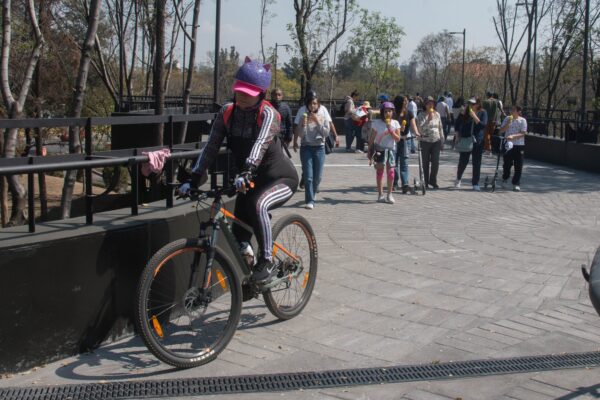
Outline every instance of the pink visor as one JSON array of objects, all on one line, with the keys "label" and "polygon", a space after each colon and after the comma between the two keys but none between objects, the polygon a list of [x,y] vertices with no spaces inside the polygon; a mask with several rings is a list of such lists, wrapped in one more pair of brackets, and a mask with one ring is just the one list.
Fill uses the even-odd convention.
[{"label": "pink visor", "polygon": [[261,89],[253,85],[237,80],[234,84],[232,88],[234,92],[241,92],[246,94],[250,96],[258,96],[262,91]]}]

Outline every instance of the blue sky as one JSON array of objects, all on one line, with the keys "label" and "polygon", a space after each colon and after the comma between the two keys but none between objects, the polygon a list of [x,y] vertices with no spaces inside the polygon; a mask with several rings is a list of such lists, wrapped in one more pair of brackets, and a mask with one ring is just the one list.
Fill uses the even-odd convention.
[{"label": "blue sky", "polygon": [[[499,46],[492,19],[495,14],[496,0],[480,0],[476,1],[462,0],[447,1],[439,0],[359,0],[359,6],[374,11],[378,11],[390,17],[394,17],[406,34],[401,44],[401,62],[407,61],[422,38],[428,34],[444,30],[457,31],[467,30],[466,41],[466,48],[488,45]],[[234,45],[241,55],[259,56],[260,52],[260,17],[259,8],[260,0],[222,0],[221,11],[221,48],[227,48]],[[276,43],[292,43],[286,28],[287,24],[292,22],[294,18],[293,0],[277,0],[272,9],[276,15],[267,27],[265,33],[265,47],[272,47]],[[207,62],[206,52],[214,50],[215,0],[203,0],[201,7],[200,26],[197,63]],[[282,63],[289,58],[283,49],[279,47],[279,58]],[[348,33],[343,37],[342,48],[351,37]]]}]

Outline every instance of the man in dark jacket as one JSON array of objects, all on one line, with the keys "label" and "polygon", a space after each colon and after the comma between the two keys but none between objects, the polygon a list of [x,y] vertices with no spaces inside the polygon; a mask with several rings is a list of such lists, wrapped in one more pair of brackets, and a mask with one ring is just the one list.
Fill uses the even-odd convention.
[{"label": "man in dark jacket", "polygon": [[280,134],[282,139],[288,146],[291,141],[293,137],[293,123],[292,112],[287,102],[283,102],[283,93],[280,88],[276,88],[271,91],[271,103],[280,114],[281,116]]}]

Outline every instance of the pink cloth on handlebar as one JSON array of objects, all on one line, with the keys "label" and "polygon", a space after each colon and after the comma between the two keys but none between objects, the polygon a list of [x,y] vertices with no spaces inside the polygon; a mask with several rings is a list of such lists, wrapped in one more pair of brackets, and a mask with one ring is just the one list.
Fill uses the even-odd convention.
[{"label": "pink cloth on handlebar", "polygon": [[162,149],[157,151],[149,152],[143,152],[142,155],[148,155],[149,161],[142,164],[141,171],[144,176],[148,177],[152,173],[160,173],[164,166],[166,160],[171,154],[170,149]]}]

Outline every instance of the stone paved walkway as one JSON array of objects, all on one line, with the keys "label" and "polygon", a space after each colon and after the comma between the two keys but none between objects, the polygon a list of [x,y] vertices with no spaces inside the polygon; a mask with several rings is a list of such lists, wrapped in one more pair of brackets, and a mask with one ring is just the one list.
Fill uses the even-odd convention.
[{"label": "stone paved walkway", "polygon": [[[452,187],[458,154],[448,149],[443,155],[440,176],[441,189],[419,196],[396,194],[396,205],[376,203],[373,169],[367,166],[365,155],[337,151],[328,157],[324,177],[315,210],[302,209],[304,192],[297,193],[288,205],[273,214],[298,212],[308,217],[316,231],[319,247],[319,274],[312,300],[300,317],[280,324],[272,317],[261,301],[246,302],[239,330],[227,349],[212,364],[186,371],[173,370],[155,360],[136,337],[107,345],[94,352],[0,380],[0,386],[14,386],[123,380],[268,373],[362,367],[596,350],[600,347],[600,318],[591,307],[579,266],[590,262],[600,242],[600,176],[527,160],[520,194],[504,190],[476,193],[470,189],[470,165],[460,190]],[[237,396],[241,399],[446,399],[450,398],[563,399],[598,398],[598,369],[563,371],[455,380]],[[495,158],[485,157],[482,178],[493,173]],[[417,174],[415,157],[411,158],[411,175]]]}]

